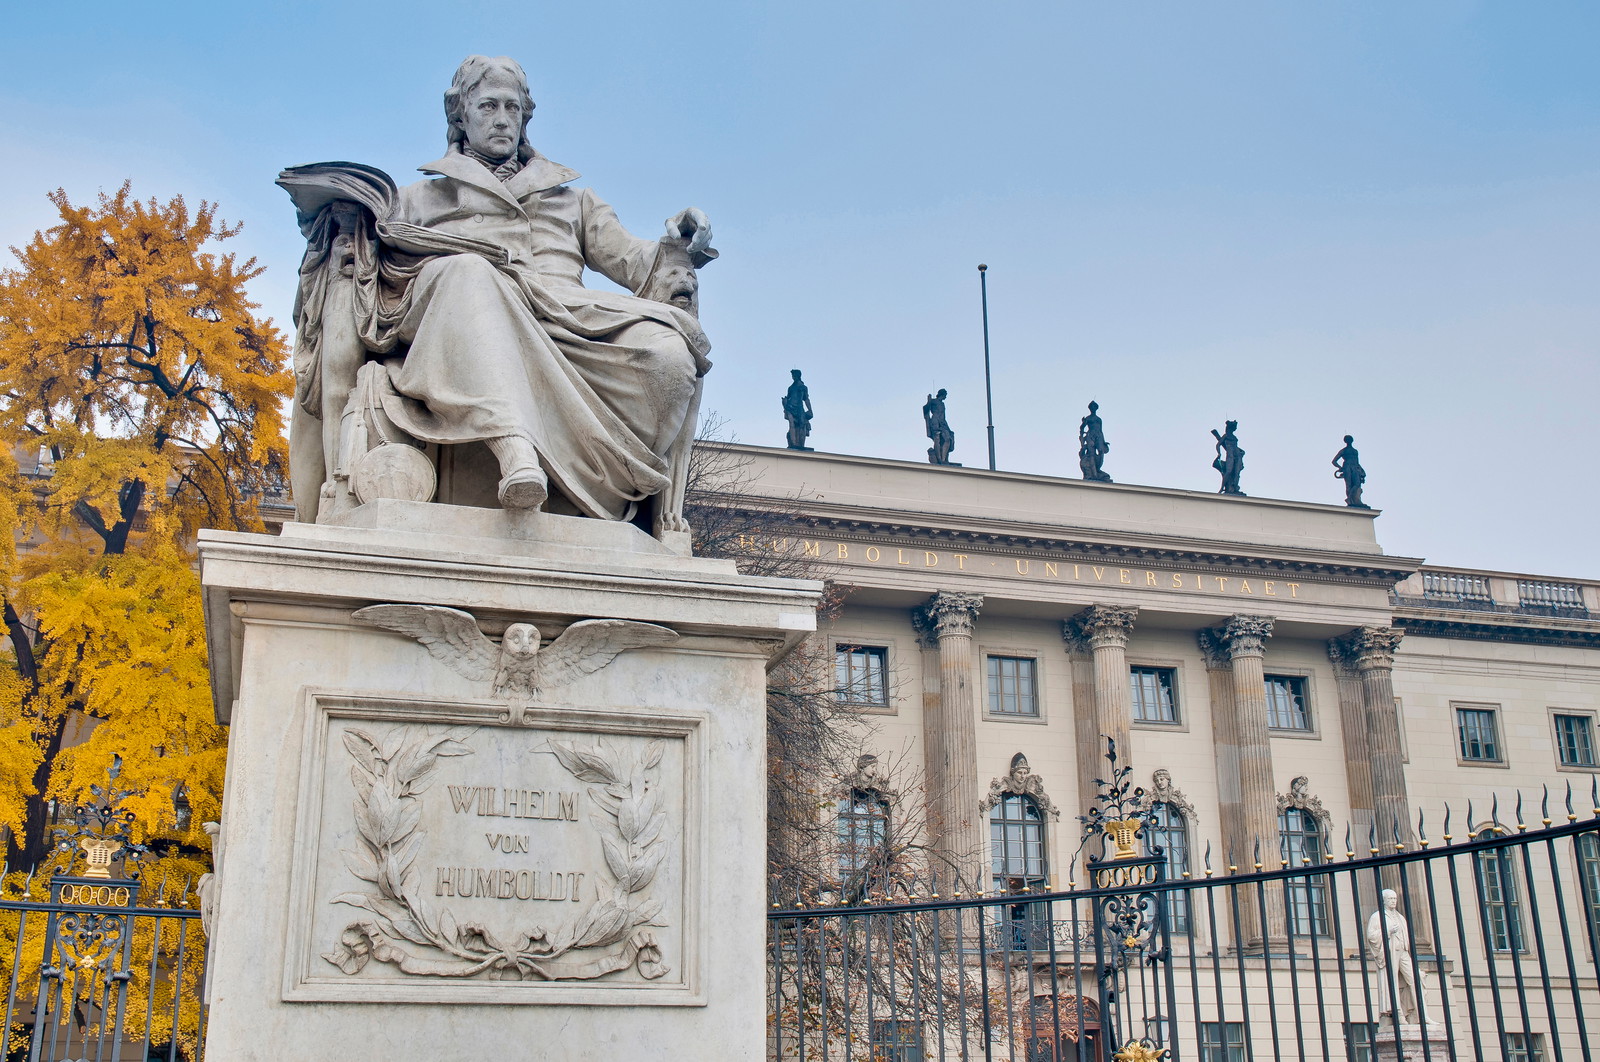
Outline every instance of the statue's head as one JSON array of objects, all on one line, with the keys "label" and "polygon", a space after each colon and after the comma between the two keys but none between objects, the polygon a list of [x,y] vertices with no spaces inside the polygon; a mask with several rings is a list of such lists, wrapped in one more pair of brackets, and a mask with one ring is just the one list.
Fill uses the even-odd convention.
[{"label": "statue's head", "polygon": [[1092,401],[1088,404],[1088,408],[1091,414],[1097,413],[1099,407],[1097,401]]},{"label": "statue's head", "polygon": [[1343,437],[1345,445],[1349,445],[1353,444],[1353,436],[1348,434]]},{"label": "statue's head", "polygon": [[1396,908],[1398,904],[1398,896],[1395,890],[1391,889],[1384,889],[1382,892],[1382,899],[1384,907],[1390,909]]},{"label": "statue's head", "polygon": [[1010,764],[1010,773],[1014,779],[1021,781],[1027,779],[1031,772],[1031,767],[1025,755],[1020,752],[1014,755]]},{"label": "statue's head", "polygon": [[800,382],[802,374],[801,370],[797,369],[792,369],[791,372],[792,377],[795,382]]},{"label": "statue's head", "polygon": [[946,399],[948,393],[946,389],[941,388],[937,391],[936,398],[941,401]]},{"label": "statue's head", "polygon": [[693,316],[698,317],[698,275],[687,252],[687,239],[670,238],[661,241],[655,264],[650,275],[637,294],[642,298],[675,306]]},{"label": "statue's head", "polygon": [[469,145],[480,154],[497,159],[509,158],[514,154],[524,161],[533,155],[526,138],[526,125],[535,106],[528,89],[526,75],[518,63],[507,57],[492,58],[473,54],[460,64],[443,98],[447,119],[447,140],[450,147],[460,149]]},{"label": "statue's head", "polygon": [[1235,420],[1227,420],[1225,427],[1225,432],[1230,433],[1236,431],[1239,422]]}]

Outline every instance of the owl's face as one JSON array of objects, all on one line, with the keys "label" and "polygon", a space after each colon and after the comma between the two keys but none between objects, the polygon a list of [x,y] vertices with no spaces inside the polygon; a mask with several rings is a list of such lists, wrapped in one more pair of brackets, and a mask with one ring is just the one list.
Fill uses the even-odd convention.
[{"label": "owl's face", "polygon": [[504,654],[518,658],[533,657],[540,649],[541,637],[536,627],[527,623],[514,623],[507,627],[503,637],[502,647]]}]

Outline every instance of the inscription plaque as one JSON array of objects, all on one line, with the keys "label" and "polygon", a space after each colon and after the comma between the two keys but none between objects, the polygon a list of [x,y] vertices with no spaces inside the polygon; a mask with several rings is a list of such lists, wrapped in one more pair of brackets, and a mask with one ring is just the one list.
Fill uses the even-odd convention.
[{"label": "inscription plaque", "polygon": [[698,1003],[696,980],[699,870],[692,843],[699,823],[697,717],[682,714],[528,707],[520,725],[505,725],[502,703],[450,704],[310,691],[308,762],[303,781],[291,952],[285,999],[490,1002]]}]

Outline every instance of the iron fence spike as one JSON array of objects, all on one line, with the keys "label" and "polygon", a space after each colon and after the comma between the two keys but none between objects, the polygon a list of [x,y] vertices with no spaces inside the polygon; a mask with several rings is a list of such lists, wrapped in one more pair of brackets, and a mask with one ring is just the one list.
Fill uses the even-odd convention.
[{"label": "iron fence spike", "polygon": [[1565,805],[1566,807],[1568,822],[1576,822],[1578,817],[1574,810],[1573,803],[1573,789],[1570,777],[1566,782]]}]

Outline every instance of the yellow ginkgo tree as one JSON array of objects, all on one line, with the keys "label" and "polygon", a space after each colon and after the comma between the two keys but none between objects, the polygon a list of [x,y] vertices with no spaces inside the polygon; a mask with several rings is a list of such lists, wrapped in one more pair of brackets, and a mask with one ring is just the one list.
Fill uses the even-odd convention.
[{"label": "yellow ginkgo tree", "polygon": [[[35,866],[48,852],[47,801],[75,802],[120,753],[124,786],[136,793],[126,803],[150,836],[205,849],[200,823],[219,814],[226,732],[213,721],[193,541],[199,527],[259,530],[258,499],[287,473],[283,416],[291,386],[284,338],[244,292],[261,267],[217,248],[240,231],[219,218],[215,204],[136,199],[127,185],[89,206],[74,205],[62,190],[51,194],[60,221],[14,252],[19,264],[0,273],[0,505],[0,592],[11,653],[0,679],[0,823],[11,831],[10,865]],[[180,830],[173,801],[181,786],[193,814]]]}]

